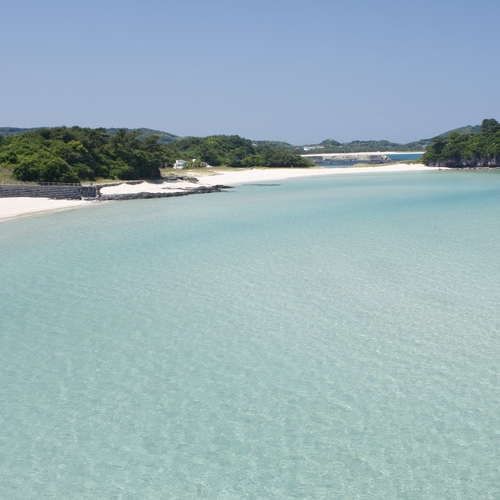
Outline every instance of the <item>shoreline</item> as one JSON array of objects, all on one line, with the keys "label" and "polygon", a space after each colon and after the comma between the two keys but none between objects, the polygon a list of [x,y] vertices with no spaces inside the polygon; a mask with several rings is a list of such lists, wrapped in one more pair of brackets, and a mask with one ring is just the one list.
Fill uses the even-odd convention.
[{"label": "shoreline", "polygon": [[[151,193],[170,195],[195,193],[204,187],[211,188],[219,185],[230,186],[307,177],[353,174],[443,170],[442,168],[430,167],[420,164],[413,164],[397,163],[399,164],[362,167],[332,168],[286,168],[248,169],[232,171],[219,171],[215,168],[208,170],[183,172],[184,175],[188,173],[197,177],[198,182],[185,181],[156,183],[142,182],[133,184],[123,183],[102,187],[100,191],[103,196],[109,195]],[[32,198],[20,197],[18,198],[0,198],[0,223],[22,217],[77,208],[96,203],[96,201],[80,200],[57,200],[46,198]]]},{"label": "shoreline", "polygon": [[422,164],[416,164],[398,163],[389,165],[374,165],[359,167],[335,167],[329,168],[321,167],[299,168],[279,168],[257,169],[248,169],[236,171],[218,171],[215,169],[210,172],[203,171],[202,175],[198,174],[200,182],[211,185],[221,184],[228,185],[238,185],[256,182],[275,181],[306,177],[371,173],[381,173],[443,170],[443,168],[433,167],[428,167]]},{"label": "shoreline", "polygon": [[33,215],[37,215],[67,210],[88,206],[96,202],[84,200],[56,200],[47,198],[13,197],[8,198],[0,198],[0,223],[15,219]]}]

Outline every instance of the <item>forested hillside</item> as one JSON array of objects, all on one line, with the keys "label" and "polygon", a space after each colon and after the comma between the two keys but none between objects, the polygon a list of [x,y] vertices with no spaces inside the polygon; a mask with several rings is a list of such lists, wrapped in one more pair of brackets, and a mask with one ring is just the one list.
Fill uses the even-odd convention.
[{"label": "forested hillside", "polygon": [[[252,167],[303,167],[312,165],[309,161],[299,155],[305,148],[278,141],[253,141],[234,135],[217,135],[206,137],[178,137],[164,132],[147,129],[118,129],[67,127],[21,129],[13,127],[2,127],[0,131],[0,173],[2,178],[41,182],[75,182],[103,179],[135,179],[160,178],[160,168],[171,167],[177,159],[187,160],[189,168],[205,166]],[[500,125],[495,119],[485,119],[481,126],[463,127],[443,134],[431,140],[423,140],[405,144],[394,143],[387,141],[353,141],[349,143],[342,143],[329,139],[319,144],[318,152],[408,151],[427,149],[422,159],[427,165],[457,167],[500,166]],[[314,148],[308,148],[307,152],[312,153]]]},{"label": "forested hillside", "polygon": [[392,142],[385,140],[367,140],[363,141],[359,140],[343,143],[331,139],[327,139],[316,145],[302,147],[302,150],[310,154],[319,153],[339,153],[362,152],[397,151],[423,151],[427,146],[430,140],[424,139],[405,144]]},{"label": "forested hillside", "polygon": [[[144,139],[153,135],[158,136],[159,143],[169,143],[175,140],[178,136],[163,131],[146,128],[142,128],[130,129],[121,127],[123,128],[112,128],[100,129],[105,131],[107,134],[112,135],[116,134],[118,130],[129,132],[138,132],[138,139]],[[6,136],[23,134],[27,132],[48,128],[48,127],[19,128],[19,127],[0,127],[0,135]]]},{"label": "forested hillside", "polygon": [[494,119],[485,119],[482,123],[481,128],[479,133],[466,133],[452,132],[446,137],[440,136],[431,140],[430,144],[422,159],[425,164],[431,166],[452,167],[456,168],[465,167],[500,167],[500,124]]},{"label": "forested hillside", "polygon": [[[394,151],[424,151],[431,143],[431,139],[422,139],[406,143],[397,143],[385,140],[358,140],[342,143],[332,139],[327,139],[316,145],[312,146],[302,146],[301,150],[307,150],[307,153],[338,153],[361,152]],[[439,137],[446,139],[453,134],[467,135],[480,133],[481,129],[480,125],[471,126],[471,124],[463,127],[457,128],[440,134]]]},{"label": "forested hillside", "polygon": [[267,167],[306,167],[312,165],[309,161],[297,154],[281,148],[274,143],[263,141],[256,143],[235,135],[228,136],[224,135],[217,135],[204,138],[190,137],[179,139],[169,145],[170,149],[178,158],[187,159],[198,159],[213,166],[250,167],[262,166]]},{"label": "forested hillside", "polygon": [[111,136],[103,129],[96,129],[56,127],[37,129],[18,135],[13,135],[3,139],[0,145],[0,168],[11,169],[15,179],[26,181],[57,182],[78,182],[82,180],[93,180],[97,178],[108,178],[127,179],[159,177],[159,169],[162,165],[164,155],[156,138],[151,137],[139,142],[137,138],[138,133],[122,130]]},{"label": "forested hillside", "polygon": [[0,169],[4,172],[11,172],[14,179],[25,181],[48,182],[75,182],[100,179],[143,179],[160,177],[160,168],[171,167],[177,159],[188,160],[191,168],[208,164],[213,166],[246,167],[262,166],[266,167],[288,167],[311,166],[310,162],[296,154],[264,145],[260,146],[238,136],[212,136],[204,138],[184,138],[167,142],[156,134],[144,134],[144,130],[113,129],[109,131],[103,128],[94,129],[77,127],[36,128],[23,133],[0,134]]}]

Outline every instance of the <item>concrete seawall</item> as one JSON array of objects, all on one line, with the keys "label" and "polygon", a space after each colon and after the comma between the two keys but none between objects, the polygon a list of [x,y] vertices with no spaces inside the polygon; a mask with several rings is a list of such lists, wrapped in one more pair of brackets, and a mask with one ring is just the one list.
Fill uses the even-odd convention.
[{"label": "concrete seawall", "polygon": [[38,197],[42,198],[75,200],[88,199],[98,199],[98,189],[94,186],[64,185],[42,185],[0,184],[0,198],[13,197]]}]

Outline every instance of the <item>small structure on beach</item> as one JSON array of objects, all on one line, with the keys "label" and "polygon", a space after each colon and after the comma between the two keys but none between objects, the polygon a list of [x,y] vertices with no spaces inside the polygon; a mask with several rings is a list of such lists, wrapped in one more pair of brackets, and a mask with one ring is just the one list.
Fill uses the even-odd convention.
[{"label": "small structure on beach", "polygon": [[183,169],[186,163],[186,161],[181,159],[177,159],[179,160],[176,160],[173,166],[174,169]]},{"label": "small structure on beach", "polygon": [[210,167],[212,166],[205,162],[200,161],[196,159],[193,159],[189,162],[185,160],[179,159],[174,163],[173,168],[176,169],[180,169],[189,168],[189,163],[193,167],[197,167],[212,168]]}]

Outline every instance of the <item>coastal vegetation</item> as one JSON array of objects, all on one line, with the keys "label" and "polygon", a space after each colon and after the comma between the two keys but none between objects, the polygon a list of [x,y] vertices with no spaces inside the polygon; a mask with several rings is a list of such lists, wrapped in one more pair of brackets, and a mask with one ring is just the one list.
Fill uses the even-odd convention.
[{"label": "coastal vegetation", "polygon": [[185,160],[185,168],[194,169],[208,166],[237,168],[272,167],[312,167],[310,161],[300,155],[304,153],[333,153],[391,151],[426,151],[421,161],[430,166],[463,167],[500,166],[500,125],[495,119],[485,119],[481,126],[466,126],[444,133],[433,139],[425,139],[406,144],[400,144],[387,141],[352,141],[344,144],[330,138],[314,146],[295,146],[281,141],[252,141],[236,135],[215,135],[207,137],[180,137],[161,131],[146,129],[61,127],[24,129],[12,127],[0,127],[0,181],[12,180],[42,182],[76,182],[106,179],[128,180],[160,178],[162,170],[174,166],[178,160]]},{"label": "coastal vegetation", "polygon": [[230,136],[220,135],[203,138],[188,137],[179,139],[167,134],[162,137],[145,129],[94,129],[78,127],[33,128],[23,133],[9,128],[10,134],[0,134],[0,172],[11,172],[12,178],[22,181],[49,182],[64,182],[68,183],[101,179],[118,179],[123,180],[160,178],[160,168],[171,167],[177,159],[189,161],[189,169],[208,165],[236,167],[307,167],[313,164],[297,154],[263,143],[259,145],[236,135]]},{"label": "coastal vegetation", "polygon": [[138,132],[117,131],[116,135],[108,135],[105,129],[93,129],[56,127],[32,130],[25,133],[4,138],[0,146],[0,168],[10,168],[15,179],[25,181],[50,182],[76,182],[101,178],[131,179],[159,177],[159,168],[164,157],[156,138],[147,138],[141,141],[137,138]]},{"label": "coastal vegetation", "polygon": [[170,145],[170,149],[178,158],[187,159],[192,158],[213,166],[248,167],[307,167],[313,165],[308,160],[295,153],[286,150],[267,142],[256,143],[235,135],[217,135],[204,138],[190,137],[179,139]]},{"label": "coastal vegetation", "polygon": [[473,131],[466,133],[461,133],[457,131],[452,132],[445,137],[441,136],[432,139],[421,161],[430,166],[460,168],[467,167],[471,168],[478,167],[500,167],[500,124],[494,119],[484,119],[478,133]]}]

